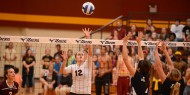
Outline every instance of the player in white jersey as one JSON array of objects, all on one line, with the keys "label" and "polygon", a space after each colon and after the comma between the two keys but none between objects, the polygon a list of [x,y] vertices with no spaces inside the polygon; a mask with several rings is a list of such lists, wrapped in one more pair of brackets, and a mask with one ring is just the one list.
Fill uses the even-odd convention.
[{"label": "player in white jersey", "polygon": [[[62,56],[64,60],[63,59],[63,63],[60,69],[60,74],[66,74],[70,73],[72,74],[72,78],[73,82],[71,88],[70,95],[91,95],[91,86],[92,70],[92,46],[90,45],[87,46],[88,52],[87,58],[85,58],[85,54],[82,50],[82,53],[81,51],[77,52],[76,57],[75,55],[76,59],[76,64],[69,65],[67,68],[66,66],[67,55],[64,51]],[[83,28],[83,31],[86,37],[87,40],[88,38],[89,40],[90,36],[91,31],[90,30],[85,28],[84,30]]]}]

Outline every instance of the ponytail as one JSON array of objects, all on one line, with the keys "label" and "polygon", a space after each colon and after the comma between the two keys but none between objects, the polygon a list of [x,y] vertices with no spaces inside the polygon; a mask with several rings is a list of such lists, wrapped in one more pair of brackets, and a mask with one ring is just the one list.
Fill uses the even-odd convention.
[{"label": "ponytail", "polygon": [[170,95],[179,95],[180,91],[180,84],[181,83],[177,82],[173,85]]}]

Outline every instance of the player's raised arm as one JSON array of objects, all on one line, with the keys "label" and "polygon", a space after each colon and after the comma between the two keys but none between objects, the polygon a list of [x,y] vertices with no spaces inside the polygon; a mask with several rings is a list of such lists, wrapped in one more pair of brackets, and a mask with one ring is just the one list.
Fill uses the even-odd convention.
[{"label": "player's raised arm", "polygon": [[67,59],[68,59],[67,55],[65,51],[63,51],[61,57],[62,55],[63,61],[63,62],[60,69],[59,73],[62,74],[67,74],[68,73],[65,68],[66,68]]},{"label": "player's raised arm", "polygon": [[122,52],[123,60],[125,63],[125,64],[131,75],[132,76],[134,76],[136,71],[134,67],[130,62],[129,64],[128,53],[127,48],[126,48],[128,41],[128,40],[130,36],[129,33],[128,35],[124,37],[123,42],[123,48]]},{"label": "player's raised arm", "polygon": [[158,50],[158,46],[160,42],[158,42],[157,44],[156,42],[155,55],[155,67],[157,71],[162,83],[165,81],[166,77],[165,73],[164,72],[162,67],[162,63],[159,56]]},{"label": "player's raised arm", "polygon": [[172,61],[167,51],[166,47],[166,43],[164,42],[162,42],[162,46],[161,44],[163,52],[166,57],[167,65],[168,63],[169,69],[170,71],[175,68],[174,67],[174,66]]},{"label": "player's raised arm", "polygon": [[[92,51],[92,45],[87,45],[88,51],[88,62],[91,67],[92,65],[92,54],[93,56]],[[90,39],[90,35],[92,30],[91,31],[88,27],[88,29],[84,28],[85,29],[82,29],[84,34],[85,34],[86,39]]]},{"label": "player's raised arm", "polygon": [[138,53],[139,61],[142,60],[144,60],[144,54],[142,48],[141,42],[143,35],[144,34],[140,31],[138,34],[138,37],[136,39],[138,46]]}]

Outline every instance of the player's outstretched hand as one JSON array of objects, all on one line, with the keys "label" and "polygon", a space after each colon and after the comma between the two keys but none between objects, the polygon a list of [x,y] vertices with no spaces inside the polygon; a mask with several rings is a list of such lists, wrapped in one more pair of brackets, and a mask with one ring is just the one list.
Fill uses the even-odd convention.
[{"label": "player's outstretched hand", "polygon": [[62,51],[61,58],[62,56],[63,60],[67,60],[68,58],[67,53],[64,51]]},{"label": "player's outstretched hand", "polygon": [[91,35],[92,29],[91,31],[89,27],[88,29],[86,28],[82,29],[82,30],[88,40],[90,37],[90,33]]}]

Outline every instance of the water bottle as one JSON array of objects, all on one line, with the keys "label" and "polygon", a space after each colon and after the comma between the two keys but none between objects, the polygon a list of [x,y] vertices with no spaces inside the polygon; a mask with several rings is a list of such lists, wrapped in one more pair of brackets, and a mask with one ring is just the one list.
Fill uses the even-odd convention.
[{"label": "water bottle", "polygon": [[109,89],[108,91],[109,87],[109,84],[107,82],[105,85],[105,94],[108,94],[109,93]]}]

